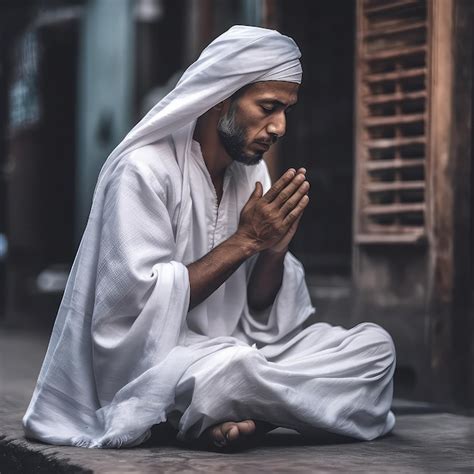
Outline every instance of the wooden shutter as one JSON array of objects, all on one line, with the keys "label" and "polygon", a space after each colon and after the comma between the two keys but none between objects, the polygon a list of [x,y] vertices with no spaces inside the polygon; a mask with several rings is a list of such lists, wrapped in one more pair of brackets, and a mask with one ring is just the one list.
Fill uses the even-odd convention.
[{"label": "wooden shutter", "polygon": [[426,193],[425,173],[428,137],[427,123],[428,105],[428,24],[426,0],[358,0],[358,20],[356,82],[357,97],[356,112],[356,137],[355,244],[418,243],[425,240]]}]

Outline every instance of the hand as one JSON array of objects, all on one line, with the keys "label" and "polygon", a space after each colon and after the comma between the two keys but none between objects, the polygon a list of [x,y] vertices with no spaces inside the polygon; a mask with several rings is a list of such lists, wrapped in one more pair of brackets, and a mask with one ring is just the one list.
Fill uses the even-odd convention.
[{"label": "hand", "polygon": [[[284,253],[288,250],[288,246],[292,239],[295,234],[302,216],[304,212],[301,212],[297,218],[290,227],[288,231],[279,242],[267,250],[273,253]],[[297,171],[297,175],[301,173],[305,176],[306,170],[305,168],[301,168]],[[308,185],[308,191],[309,189],[309,182],[305,181]],[[307,204],[309,201],[308,197]]]},{"label": "hand", "polygon": [[268,249],[274,252],[284,252],[297,229],[299,221],[305,208],[309,201],[307,194],[310,185],[305,179],[305,171],[302,167],[297,173],[294,169],[288,170],[270,189],[264,196],[261,183],[257,182],[255,189],[241,212],[237,234],[253,243],[257,252]]}]

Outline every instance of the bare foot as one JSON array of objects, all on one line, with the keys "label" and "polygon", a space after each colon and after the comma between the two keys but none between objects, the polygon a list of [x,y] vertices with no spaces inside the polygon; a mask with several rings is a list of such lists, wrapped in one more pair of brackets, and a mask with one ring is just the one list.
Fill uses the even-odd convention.
[{"label": "bare foot", "polygon": [[252,420],[244,420],[237,422],[225,422],[211,427],[207,429],[205,434],[214,446],[219,448],[240,445],[246,440],[248,440],[256,435],[262,435],[276,427],[260,421],[256,422]]},{"label": "bare foot", "polygon": [[208,429],[207,435],[216,447],[224,447],[236,442],[240,437],[252,435],[255,431],[256,427],[254,420],[245,420],[238,422],[226,422],[214,426]]}]

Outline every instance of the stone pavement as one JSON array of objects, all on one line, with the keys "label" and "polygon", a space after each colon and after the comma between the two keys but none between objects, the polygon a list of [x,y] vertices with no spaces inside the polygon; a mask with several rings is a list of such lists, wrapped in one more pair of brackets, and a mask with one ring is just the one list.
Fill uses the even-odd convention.
[{"label": "stone pavement", "polygon": [[138,448],[118,450],[97,450],[51,446],[25,440],[21,428],[21,418],[28,403],[47,343],[47,335],[21,333],[0,328],[0,474],[27,473],[93,473],[220,472],[230,473],[273,472],[378,472],[474,472],[474,418],[434,411],[424,404],[397,403],[394,408],[397,413],[397,425],[393,434],[374,442],[356,442],[323,433],[311,439],[305,439],[290,430],[276,430],[266,436],[261,446],[237,453],[218,453],[194,450],[179,445],[170,440],[164,443],[155,438]]}]

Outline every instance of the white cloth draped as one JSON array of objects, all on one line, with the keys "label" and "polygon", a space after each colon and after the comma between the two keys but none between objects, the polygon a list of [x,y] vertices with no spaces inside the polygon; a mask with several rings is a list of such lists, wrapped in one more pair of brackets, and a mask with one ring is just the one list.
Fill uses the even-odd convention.
[{"label": "white cloth draped", "polygon": [[[188,313],[189,282],[186,264],[198,259],[236,230],[240,210],[259,179],[267,190],[270,183],[264,162],[251,168],[235,163],[227,171],[221,203],[217,208],[214,191],[197,143],[190,140],[196,117],[241,87],[277,70],[294,78],[295,68],[284,68],[299,58],[299,51],[291,39],[262,28],[234,27],[211,44],[185,74],[176,88],[145,117],[108,158],[99,176],[88,224],[76,255],[33,397],[23,421],[26,435],[49,443],[96,447],[135,446],[147,438],[151,426],[168,419],[176,424],[181,438],[198,436],[205,428],[218,421],[254,417],[307,431],[316,426],[367,440],[385,433],[394,425],[393,415],[389,412],[394,358],[390,337],[375,325],[360,326],[349,331],[322,324],[301,331],[303,323],[313,311],[300,264],[290,253],[285,257],[283,285],[261,324],[250,311],[246,302],[246,284],[255,258],[246,262],[212,295]],[[222,387],[222,393],[209,391],[213,385]]]},{"label": "white cloth draped", "polygon": [[182,174],[182,186],[181,205],[176,240],[179,244],[177,248],[177,257],[182,256],[180,252],[186,247],[189,235],[187,224],[191,210],[189,195],[190,191],[188,165],[186,157],[189,153],[196,119],[215,105],[233,94],[247,84],[267,80],[277,80],[301,83],[302,71],[299,59],[301,55],[300,50],[292,39],[273,30],[238,25],[234,26],[214,40],[201,54],[199,58],[184,72],[176,87],[155,106],[146,115],[127,135],[108,157],[99,175],[91,211],[91,216],[102,208],[102,193],[110,174],[124,156],[135,149],[153,143],[172,134],[176,153],[176,158]]},{"label": "white cloth draped", "polygon": [[[185,265],[175,260],[175,240],[180,202],[180,171],[169,139],[130,153],[116,169],[109,182],[98,234],[98,252],[86,253],[80,269],[95,261],[96,274],[87,292],[67,292],[62,303],[44,366],[32,401],[24,420],[27,435],[50,443],[97,447],[115,447],[138,444],[147,438],[151,425],[167,420],[175,421],[181,438],[197,436],[207,427],[224,420],[254,417],[309,432],[313,426],[365,439],[383,434],[393,426],[393,416],[390,412],[393,351],[389,336],[374,325],[363,325],[348,331],[319,323],[301,331],[302,324],[313,311],[299,262],[290,254],[286,256],[283,285],[262,324],[251,313],[246,302],[246,287],[253,260],[247,261],[210,297],[187,314],[189,283]],[[240,210],[259,179],[267,190],[270,184],[264,162],[252,168],[235,163],[227,170],[221,203],[217,208],[215,193],[197,143],[193,142],[189,158],[193,205],[190,222],[191,235],[185,258],[195,261],[236,230]]]}]

